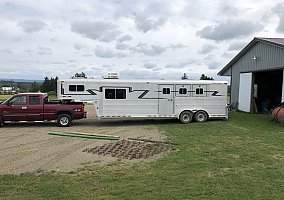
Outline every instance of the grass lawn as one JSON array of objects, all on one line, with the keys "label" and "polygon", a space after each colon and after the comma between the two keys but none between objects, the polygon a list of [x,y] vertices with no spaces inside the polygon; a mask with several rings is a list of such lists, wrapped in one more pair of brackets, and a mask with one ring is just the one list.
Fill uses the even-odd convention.
[{"label": "grass lawn", "polygon": [[13,95],[10,95],[6,94],[8,95],[0,94],[0,101],[3,101],[7,99]]},{"label": "grass lawn", "polygon": [[150,121],[149,125],[157,126],[166,132],[169,138],[177,144],[177,150],[154,162],[133,164],[116,163],[103,167],[96,167],[86,168],[73,173],[54,173],[11,175],[0,175],[0,199],[103,199],[211,199],[284,199],[284,126],[270,121],[269,116],[231,112],[229,121],[212,121],[204,123],[192,123],[188,125],[179,124],[175,121]]}]

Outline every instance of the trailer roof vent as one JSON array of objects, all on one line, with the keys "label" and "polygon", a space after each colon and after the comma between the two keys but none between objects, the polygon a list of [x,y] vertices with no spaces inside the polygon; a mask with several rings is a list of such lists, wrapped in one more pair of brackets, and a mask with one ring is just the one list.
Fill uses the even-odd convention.
[{"label": "trailer roof vent", "polygon": [[119,79],[119,77],[118,73],[114,73],[112,72],[113,73],[108,73],[102,76],[104,79]]}]

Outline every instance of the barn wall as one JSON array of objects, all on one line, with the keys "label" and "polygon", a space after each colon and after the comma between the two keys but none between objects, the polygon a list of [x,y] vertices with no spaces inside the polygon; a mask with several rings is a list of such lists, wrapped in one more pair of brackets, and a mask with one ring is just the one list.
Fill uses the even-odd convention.
[{"label": "barn wall", "polygon": [[[235,104],[238,100],[239,91],[240,73],[245,72],[251,72],[267,70],[271,70],[279,68],[284,68],[284,49],[280,47],[265,43],[261,42],[257,42],[254,46],[249,49],[243,56],[232,65],[232,83],[231,102]],[[256,60],[252,59],[256,56]],[[283,99],[283,94],[282,97]]]}]

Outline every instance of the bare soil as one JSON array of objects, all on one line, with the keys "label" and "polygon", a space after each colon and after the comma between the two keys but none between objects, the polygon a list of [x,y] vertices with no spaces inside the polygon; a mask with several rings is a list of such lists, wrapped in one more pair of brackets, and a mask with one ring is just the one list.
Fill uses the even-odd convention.
[{"label": "bare soil", "polygon": [[0,129],[0,174],[6,173],[17,174],[26,172],[45,171],[61,171],[66,172],[73,171],[85,165],[102,165],[119,160],[127,160],[123,158],[112,157],[110,154],[101,155],[83,152],[86,149],[90,149],[109,144],[113,142],[108,140],[88,139],[50,135],[47,132],[78,132],[96,134],[119,135],[121,140],[125,140],[130,137],[133,138],[147,139],[161,141],[166,140],[166,136],[154,126],[149,125],[145,120],[98,120],[95,116],[94,106],[87,105],[86,109],[88,113],[87,119],[75,121],[73,126],[65,128],[56,126],[54,122],[36,123],[9,123]]}]

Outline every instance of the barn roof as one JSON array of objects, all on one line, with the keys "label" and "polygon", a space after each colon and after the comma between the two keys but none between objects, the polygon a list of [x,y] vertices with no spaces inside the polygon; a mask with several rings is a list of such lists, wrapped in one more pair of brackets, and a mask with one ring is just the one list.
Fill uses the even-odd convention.
[{"label": "barn roof", "polygon": [[218,72],[218,75],[224,75],[225,72],[238,60],[253,46],[258,42],[265,43],[271,45],[277,46],[283,48],[284,48],[284,38],[267,38],[255,37],[252,41],[239,52],[220,72]]}]

